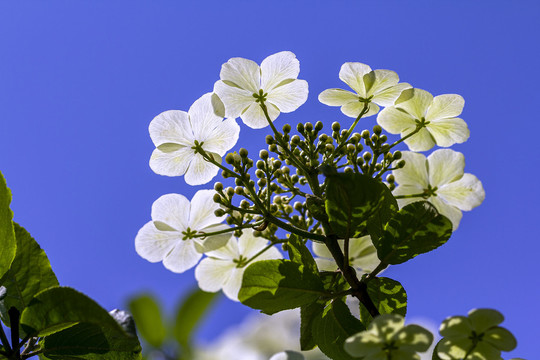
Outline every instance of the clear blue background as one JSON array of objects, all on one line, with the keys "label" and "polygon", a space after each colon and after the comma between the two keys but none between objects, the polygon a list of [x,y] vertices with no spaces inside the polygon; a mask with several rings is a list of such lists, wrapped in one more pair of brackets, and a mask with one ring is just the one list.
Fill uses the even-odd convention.
[{"label": "clear blue background", "polygon": [[[516,334],[520,345],[511,355],[536,359],[539,293],[538,270],[539,241],[538,138],[539,130],[539,1],[236,1],[59,1],[0,1],[0,168],[13,192],[15,219],[28,229],[46,250],[61,283],[81,290],[108,308],[123,307],[128,296],[143,290],[156,292],[171,312],[180,296],[195,283],[192,271],[179,276],[136,256],[133,240],[139,228],[150,219],[150,204],[164,193],[177,192],[190,197],[198,189],[187,186],[182,178],[165,178],[152,173],[147,164],[153,147],[146,128],[153,117],[168,108],[185,110],[218,79],[220,66],[231,57],[240,56],[258,61],[280,50],[292,50],[301,61],[301,76],[310,83],[310,98],[296,113],[280,116],[276,123],[321,120],[351,122],[337,110],[317,102],[317,94],[327,88],[344,86],[337,77],[342,62],[359,60],[376,68],[394,69],[403,80],[435,94],[459,93],[467,100],[463,116],[471,129],[470,141],[453,148],[466,154],[466,170],[482,179],[487,195],[482,206],[465,215],[459,230],[442,249],[386,271],[387,275],[402,281],[409,294],[409,315],[427,317],[439,322],[449,315],[464,314],[473,307],[493,307],[506,314],[505,325]],[[224,327],[239,321],[249,311],[242,306],[222,299],[200,332],[200,339],[214,338]],[[254,151],[262,147],[267,130],[252,130],[242,125],[240,145]],[[375,118],[363,120],[361,124],[372,128]]]}]

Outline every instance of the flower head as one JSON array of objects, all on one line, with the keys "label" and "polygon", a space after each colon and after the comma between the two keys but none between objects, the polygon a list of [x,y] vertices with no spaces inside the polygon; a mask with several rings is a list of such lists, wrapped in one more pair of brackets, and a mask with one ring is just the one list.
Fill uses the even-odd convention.
[{"label": "flower head", "polygon": [[467,359],[482,360],[486,360],[501,359],[501,351],[512,351],[517,345],[516,340],[512,334],[504,328],[498,326],[504,319],[503,315],[498,311],[491,309],[473,309],[468,313],[468,317],[462,316],[456,316],[447,318],[441,325],[439,332],[444,337],[438,344],[436,348],[437,354],[442,360],[450,360],[461,359],[467,356]]},{"label": "flower head", "polygon": [[433,341],[433,335],[427,330],[417,325],[410,325],[404,326],[404,318],[396,314],[385,314],[375,317],[370,324],[367,330],[359,333],[348,338],[345,342],[345,350],[353,356],[360,357],[364,360],[382,360],[386,359],[399,360],[419,360],[420,358],[417,352],[426,352]]},{"label": "flower head", "polygon": [[[210,292],[216,292],[222,289],[226,296],[234,301],[238,301],[238,295],[242,282],[243,273],[251,258],[268,246],[268,240],[253,235],[253,231],[250,229],[245,231],[239,239],[232,237],[224,247],[205,253],[208,257],[202,260],[195,270],[195,276],[201,289]],[[254,261],[274,259],[281,259],[282,255],[275,247],[271,247],[256,258]]]},{"label": "flower head", "polygon": [[174,272],[181,273],[196,265],[204,252],[214,250],[225,245],[231,235],[230,233],[206,236],[202,234],[227,229],[226,225],[220,223],[222,219],[215,216],[214,212],[219,207],[213,200],[214,190],[198,190],[190,202],[185,196],[178,194],[167,194],[160,197],[153,203],[151,214],[152,220],[143,226],[139,231],[135,240],[136,251],[142,257],[151,262],[163,261],[165,267]]},{"label": "flower head", "polygon": [[441,149],[434,152],[426,158],[424,155],[404,150],[402,154],[406,167],[392,171],[396,181],[400,185],[392,192],[397,196],[407,196],[403,198],[398,198],[398,203],[401,208],[409,203],[424,199],[433,204],[440,213],[452,221],[454,231],[458,228],[462,215],[461,211],[468,211],[481,204],[485,197],[485,193],[482,184],[474,175],[464,172],[465,163],[463,154],[449,149]]},{"label": "flower head", "polygon": [[402,138],[419,128],[418,132],[405,140],[410,150],[415,151],[425,151],[430,149],[436,144],[442,147],[448,147],[456,143],[464,143],[469,137],[469,130],[466,123],[458,117],[464,108],[464,100],[460,95],[452,94],[441,95],[434,97],[427,91],[414,88],[403,90],[393,106],[385,108],[377,117],[378,124],[391,134],[401,134]]},{"label": "flower head", "polygon": [[157,174],[169,176],[180,176],[185,174],[185,180],[190,185],[199,185],[209,182],[218,172],[218,167],[207,161],[196,150],[198,145],[217,162],[221,162],[221,157],[237,143],[240,128],[234,119],[229,118],[223,121],[224,110],[220,99],[215,94],[207,93],[193,103],[188,112],[176,110],[165,111],[154,118],[150,124],[149,129],[150,135],[156,147],[150,159],[150,167]]},{"label": "flower head", "polygon": [[215,83],[214,90],[224,102],[227,116],[236,118],[240,116],[244,123],[251,128],[262,128],[270,125],[260,104],[262,101],[266,105],[267,113],[271,121],[275,120],[281,112],[287,113],[295,110],[307,100],[308,92],[308,85],[306,81],[297,79],[300,70],[298,61],[293,53],[288,51],[284,51],[269,56],[263,60],[260,66],[250,60],[242,58],[231,58],[227,63],[223,64],[220,74],[221,79]]},{"label": "flower head", "polygon": [[391,106],[403,90],[412,87],[406,83],[399,83],[399,77],[395,72],[388,70],[373,70],[367,65],[356,62],[349,62],[342,65],[339,74],[339,78],[353,89],[355,93],[345,90],[335,88],[323,91],[319,96],[319,101],[324,104],[331,106],[341,106],[341,111],[346,115],[350,117],[357,118],[363,110],[365,104],[369,104],[369,110],[362,116],[365,117],[375,114],[379,111],[379,106]]}]

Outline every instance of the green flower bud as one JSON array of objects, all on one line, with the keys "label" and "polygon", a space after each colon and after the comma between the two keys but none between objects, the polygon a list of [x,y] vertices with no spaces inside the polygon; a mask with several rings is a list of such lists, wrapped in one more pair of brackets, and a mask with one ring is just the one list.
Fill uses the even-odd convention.
[{"label": "green flower bud", "polygon": [[393,155],[394,160],[398,160],[401,159],[402,155],[401,151],[397,150],[399,151],[395,151]]},{"label": "green flower bud", "polygon": [[221,176],[225,179],[229,177],[230,177],[229,172],[227,171],[222,171],[221,174]]},{"label": "green flower bud", "polygon": [[277,146],[275,144],[271,144],[270,146],[269,144],[268,150],[271,152],[277,152]]},{"label": "green flower bud", "polygon": [[220,182],[216,182],[214,185],[214,190],[220,192],[223,190],[223,184]]},{"label": "green flower bud", "polygon": [[241,156],[239,154],[235,153],[236,154],[233,154],[234,163],[236,164],[240,164],[242,160]]},{"label": "green flower bud", "polygon": [[278,185],[274,183],[271,183],[270,186],[271,191],[275,192],[276,191],[278,190]]},{"label": "green flower bud", "polygon": [[354,144],[352,144],[348,143],[346,148],[347,150],[347,152],[352,153],[354,152],[356,148]]},{"label": "green flower bud", "polygon": [[373,128],[373,132],[378,135],[380,135],[382,131],[382,127],[378,125],[375,125]]},{"label": "green flower bud", "polygon": [[378,135],[377,134],[373,134],[371,137],[372,142],[376,143],[379,139]]},{"label": "green flower bud", "polygon": [[265,165],[264,161],[260,160],[258,160],[256,164],[257,169],[260,170],[264,170],[265,166]]},{"label": "green flower bud", "polygon": [[299,176],[296,174],[295,174],[291,176],[291,180],[294,184],[298,182],[299,180]]},{"label": "green flower bud", "polygon": [[383,142],[387,141],[387,136],[384,134],[379,136],[381,142]]},{"label": "green flower bud", "polygon": [[345,137],[347,133],[347,130],[343,129],[340,134],[342,136],[340,137]]},{"label": "green flower bud", "polygon": [[321,121],[317,121],[315,124],[315,131],[319,132],[320,131],[323,129],[323,123]]},{"label": "green flower bud", "polygon": [[335,148],[333,144],[326,144],[327,145],[325,147],[326,151],[330,152],[334,150]]},{"label": "green flower bud", "polygon": [[274,197],[273,202],[276,204],[281,204],[282,202],[282,197],[278,195]]},{"label": "green flower bud", "polygon": [[277,169],[274,173],[275,177],[278,178],[282,176],[283,174],[281,170],[279,169]]},{"label": "green flower bud", "polygon": [[274,143],[275,142],[273,137],[271,136],[273,135],[267,135],[265,139],[266,143],[267,144],[269,145]]},{"label": "green flower bud", "polygon": [[378,163],[375,165],[375,170],[378,171],[382,169],[382,164]]},{"label": "green flower bud", "polygon": [[304,131],[304,125],[302,123],[298,123],[300,124],[297,124],[297,131],[301,133],[305,132]]},{"label": "green flower bud", "polygon": [[280,168],[282,166],[282,162],[278,160],[276,160],[275,162],[274,160],[273,167],[275,169]]},{"label": "green flower bud", "polygon": [[262,187],[266,186],[267,182],[268,181],[264,178],[260,178],[262,179],[259,179],[257,183],[259,187]]},{"label": "green flower bud", "polygon": [[234,194],[234,189],[231,187],[227,187],[226,189],[226,193],[228,197],[232,197]]},{"label": "green flower bud", "polygon": [[240,207],[243,209],[248,209],[250,206],[249,202],[245,199],[240,202]]},{"label": "green flower bud", "polygon": [[364,163],[364,159],[361,157],[357,157],[356,162],[358,163],[356,164],[362,165]]},{"label": "green flower bud", "polygon": [[395,182],[395,178],[394,175],[390,174],[386,176],[386,181],[389,183],[393,183]]},{"label": "green flower bud", "polygon": [[278,209],[277,205],[273,204],[270,207],[270,211],[271,213],[275,213],[279,210]]},{"label": "green flower bud", "polygon": [[264,178],[265,176],[265,174],[263,170],[259,169],[257,169],[255,173],[256,177],[260,179],[260,178]]},{"label": "green flower bud", "polygon": [[216,203],[221,204],[221,201],[222,199],[220,195],[216,193],[216,194],[213,195],[213,201]]},{"label": "green flower bud", "polygon": [[293,211],[293,207],[290,205],[286,205],[284,208],[285,212],[288,214],[292,213]]},{"label": "green flower bud", "polygon": [[236,186],[238,187],[235,187],[235,193],[238,195],[243,195],[244,193],[244,188],[240,186]]},{"label": "green flower bud", "polygon": [[243,158],[247,158],[248,157],[248,153],[247,149],[243,148],[242,147],[239,151],[239,155]]},{"label": "green flower bud", "polygon": [[241,179],[237,178],[235,178],[235,185],[240,186],[244,183],[243,182]]},{"label": "green flower bud", "polygon": [[350,167],[348,166],[344,168],[344,173],[348,174],[352,174],[353,173],[353,169]]},{"label": "green flower bud", "polygon": [[363,145],[360,143],[359,142],[356,146],[356,150],[357,152],[361,152],[363,149]]},{"label": "green flower bud", "polygon": [[234,155],[232,153],[228,153],[225,158],[225,162],[230,165],[234,163]]},{"label": "green flower bud", "polygon": [[303,205],[302,203],[297,201],[297,202],[294,203],[294,209],[297,211],[301,211],[303,209]]},{"label": "green flower bud", "polygon": [[367,152],[364,152],[362,156],[365,161],[368,162],[371,160],[372,156],[372,154],[371,153],[366,151]]},{"label": "green flower bud", "polygon": [[289,124],[285,124],[282,129],[284,130],[282,131],[286,134],[290,132],[291,130],[291,126]]},{"label": "green flower bud", "polygon": [[361,134],[361,137],[364,139],[368,139],[370,136],[370,132],[366,129],[367,130],[363,130]]},{"label": "green flower bud", "polygon": [[218,217],[224,216],[225,215],[225,211],[222,209],[218,209],[214,211],[214,215]]},{"label": "green flower bud", "polygon": [[283,251],[287,252],[289,250],[289,246],[288,243],[282,243],[282,245],[281,246]]},{"label": "green flower bud", "polygon": [[263,149],[264,150],[260,150],[259,155],[260,158],[264,160],[266,160],[268,157],[269,156],[268,151]]},{"label": "green flower bud", "polygon": [[397,168],[402,168],[404,167],[406,163],[405,160],[400,160],[397,164]]},{"label": "green flower bud", "polygon": [[287,176],[290,172],[290,168],[286,166],[283,166],[281,169],[281,172],[282,170],[283,174],[287,174]]},{"label": "green flower bud", "polygon": [[311,132],[313,129],[313,125],[309,122],[308,121],[305,125],[305,129],[307,132]]},{"label": "green flower bud", "polygon": [[318,140],[322,143],[325,143],[328,139],[328,135],[326,134],[321,134],[318,139],[320,139]]},{"label": "green flower bud", "polygon": [[338,132],[340,129],[340,124],[337,122],[333,122],[332,125],[332,130],[336,132]]},{"label": "green flower bud", "polygon": [[296,145],[298,145],[300,143],[301,139],[298,135],[293,135],[295,136],[292,136],[291,140],[291,144]]},{"label": "green flower bud", "polygon": [[[390,145],[388,143],[384,143],[381,147],[381,151],[384,153],[388,152],[390,148]],[[380,138],[381,141],[384,141],[382,135]]]},{"label": "green flower bud", "polygon": [[232,225],[233,223],[233,218],[229,217],[226,218],[226,222],[228,225]]}]

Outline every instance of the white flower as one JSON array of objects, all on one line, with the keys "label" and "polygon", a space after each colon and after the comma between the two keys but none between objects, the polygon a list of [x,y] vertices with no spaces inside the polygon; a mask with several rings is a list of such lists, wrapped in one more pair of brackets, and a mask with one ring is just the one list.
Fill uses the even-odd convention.
[{"label": "white flower", "polygon": [[441,149],[433,152],[427,159],[424,155],[407,151],[403,151],[403,158],[406,162],[405,168],[392,171],[398,185],[393,193],[397,196],[418,194],[418,197],[413,197],[398,199],[398,203],[401,208],[409,203],[425,199],[434,205],[440,213],[452,221],[454,232],[458,227],[462,215],[461,211],[468,211],[481,204],[485,197],[485,193],[482,184],[474,175],[464,172],[465,162],[463,154],[449,149]]},{"label": "white flower", "polygon": [[[351,238],[349,244],[349,264],[356,269],[359,275],[373,271],[380,262],[377,256],[376,248],[374,246],[369,236],[365,236],[360,238]],[[330,252],[324,244],[316,242],[313,242],[313,253],[318,256],[315,260],[319,269],[323,271],[334,271],[338,269],[337,265]],[[340,246],[343,251],[344,240],[338,240]]]},{"label": "white flower", "polygon": [[220,168],[205,160],[201,154],[195,152],[195,142],[199,143],[204,151],[208,153],[216,162],[221,162],[221,157],[237,143],[240,128],[234,119],[229,118],[223,121],[224,110],[223,105],[216,94],[207,93],[193,103],[188,112],[176,110],[165,111],[154,118],[149,127],[150,136],[156,147],[150,159],[150,167],[157,174],[169,176],[180,176],[185,174],[186,183],[190,185],[199,185],[209,182],[217,173]]},{"label": "white flower", "polygon": [[293,53],[288,51],[284,51],[269,56],[263,60],[260,67],[253,61],[242,58],[232,58],[222,66],[220,74],[221,79],[215,83],[214,92],[218,94],[225,105],[225,110],[228,117],[240,117],[246,125],[252,128],[262,128],[269,125],[259,103],[260,97],[264,97],[269,117],[273,121],[277,118],[280,112],[288,113],[294,111],[307,100],[308,92],[308,85],[306,81],[297,79],[300,70],[298,61]]},{"label": "white flower", "polygon": [[[260,237],[255,237],[252,230],[244,230],[243,234],[238,240],[233,237],[229,239],[227,245],[216,250],[206,253],[208,257],[202,260],[195,270],[195,276],[201,289],[210,292],[216,292],[222,289],[226,296],[234,301],[238,301],[238,293],[241,286],[243,274],[245,269],[246,261],[265,248],[268,244],[268,240]],[[283,255],[274,247],[272,247],[257,257],[255,261],[274,259],[281,259]]]},{"label": "white flower", "polygon": [[214,212],[219,207],[213,200],[214,190],[198,190],[190,201],[182,195],[176,194],[167,194],[160,197],[153,203],[151,214],[152,220],[143,226],[139,231],[135,240],[136,251],[142,257],[151,262],[163,261],[165,267],[174,272],[181,273],[195,266],[201,257],[203,252],[214,250],[225,245],[231,235],[230,233],[194,238],[193,235],[197,234],[214,232],[229,228],[224,224],[219,224],[223,219],[215,216]]},{"label": "white flower", "polygon": [[362,63],[354,62],[349,62],[342,65],[339,74],[339,78],[353,89],[356,93],[336,88],[323,91],[319,96],[319,101],[324,104],[331,106],[341,106],[341,111],[346,115],[353,118],[357,118],[363,109],[366,102],[370,102],[368,112],[363,117],[371,116],[379,111],[379,106],[391,106],[403,90],[411,87],[411,84],[403,83],[398,84],[399,78],[395,72],[388,70],[372,70],[369,66]]},{"label": "white flower", "polygon": [[469,137],[469,130],[466,123],[458,117],[464,108],[464,100],[460,95],[452,94],[445,94],[434,97],[426,91],[419,89],[414,88],[404,90],[395,102],[394,106],[385,108],[377,117],[378,124],[391,134],[401,134],[401,138],[414,131],[419,125],[423,128],[417,133],[404,141],[411,151],[425,151],[430,149],[436,144],[442,147],[448,147],[456,143],[464,143]]}]

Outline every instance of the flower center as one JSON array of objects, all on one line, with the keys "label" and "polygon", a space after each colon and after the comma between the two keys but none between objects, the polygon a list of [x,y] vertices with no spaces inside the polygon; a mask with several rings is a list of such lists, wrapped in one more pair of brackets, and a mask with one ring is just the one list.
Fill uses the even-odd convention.
[{"label": "flower center", "polygon": [[197,233],[197,231],[191,230],[189,227],[184,231],[181,233],[185,236],[181,239],[183,240],[186,240],[194,238],[194,237]]},{"label": "flower center", "polygon": [[372,98],[373,98],[373,95],[372,95],[367,98],[359,97],[359,102],[364,103],[370,103]]},{"label": "flower center", "polygon": [[474,346],[480,342],[482,341],[484,335],[483,333],[479,334],[478,334],[474,331],[472,331],[472,333],[469,337],[470,340],[472,340]]},{"label": "flower center", "polygon": [[252,95],[257,103],[263,103],[265,102],[268,95],[268,93],[266,93],[261,89],[260,88],[259,93],[253,93]]},{"label": "flower center", "polygon": [[198,140],[194,140],[194,146],[191,147],[191,149],[195,150],[196,153],[201,151],[199,150],[202,150],[202,144],[203,146],[204,142],[199,142]]},{"label": "flower center", "polygon": [[437,196],[436,192],[438,189],[438,187],[433,187],[430,185],[428,185],[427,189],[424,189],[422,197],[426,199],[432,196],[435,197]]},{"label": "flower center", "polygon": [[248,259],[240,255],[238,259],[234,259],[233,262],[237,264],[236,266],[237,268],[241,268],[245,266],[247,262]]},{"label": "flower center", "polygon": [[415,120],[417,128],[421,128],[424,127],[430,123],[428,120],[427,122],[423,116],[420,120],[416,119]]}]

